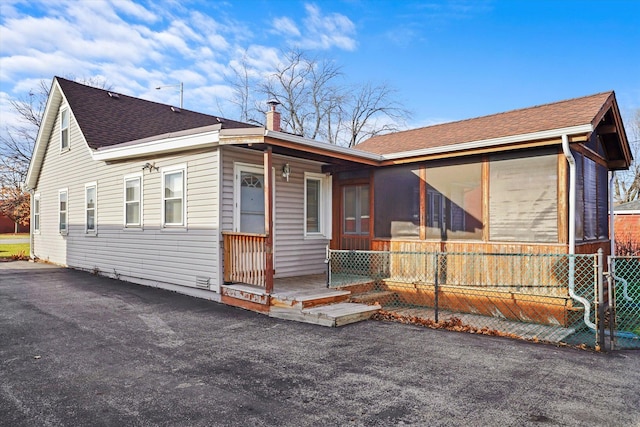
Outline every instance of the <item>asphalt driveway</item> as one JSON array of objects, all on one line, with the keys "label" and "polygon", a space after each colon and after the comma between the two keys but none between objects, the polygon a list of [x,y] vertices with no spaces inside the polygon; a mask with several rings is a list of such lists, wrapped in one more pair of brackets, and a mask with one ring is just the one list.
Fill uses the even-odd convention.
[{"label": "asphalt driveway", "polygon": [[139,426],[171,425],[186,426],[249,426],[272,425],[311,426],[356,425],[503,426],[542,425],[583,426],[640,426],[640,352],[618,352],[607,354],[390,323],[370,321],[334,329],[280,320],[211,302],[74,271],[24,262],[0,263],[0,425]]}]

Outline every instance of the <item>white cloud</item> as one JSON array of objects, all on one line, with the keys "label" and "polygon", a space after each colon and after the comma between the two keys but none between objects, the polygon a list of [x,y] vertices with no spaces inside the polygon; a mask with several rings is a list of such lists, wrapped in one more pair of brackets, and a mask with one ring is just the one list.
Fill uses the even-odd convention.
[{"label": "white cloud", "polygon": [[112,3],[115,9],[121,10],[123,12],[127,15],[134,17],[146,22],[151,23],[155,22],[159,19],[156,15],[142,6],[131,1],[116,0],[112,0]]},{"label": "white cloud", "polygon": [[355,50],[357,44],[354,37],[356,32],[355,24],[346,16],[338,13],[333,13],[325,15],[317,5],[313,4],[305,4],[306,15],[303,19],[301,25],[297,25],[291,18],[285,17],[280,17],[273,20],[272,27],[272,32],[283,36],[287,39],[289,43],[305,49],[312,49],[327,50],[335,47],[349,51]]},{"label": "white cloud", "polygon": [[[232,89],[225,85],[225,77],[230,75],[231,67],[238,67],[243,57],[252,78],[259,79],[274,69],[280,59],[280,48],[263,39],[256,44],[256,36],[266,34],[257,27],[229,16],[232,7],[211,3],[195,11],[175,0],[160,0],[153,2],[122,0],[0,0],[0,91],[6,96],[19,97],[36,87],[41,79],[51,81],[53,76],[88,78],[102,76],[114,91],[162,102],[174,103],[178,95],[170,90],[156,91],[155,86],[185,82],[185,108],[203,111],[231,111],[225,99],[232,97]],[[274,19],[271,35],[277,34],[280,40],[303,48],[316,49],[340,48],[350,50],[355,48],[355,25],[344,15],[324,12],[316,5],[306,5],[304,16],[296,20],[285,16]],[[0,102],[0,116],[9,117],[11,104]]]},{"label": "white cloud", "polygon": [[307,12],[307,16],[304,20],[305,26],[309,32],[303,41],[302,47],[328,49],[334,46],[346,50],[354,50],[356,47],[356,40],[352,37],[355,33],[355,26],[352,21],[342,14],[334,13],[327,15],[322,15],[319,7],[313,4],[307,4],[305,8]]},{"label": "white cloud", "polygon": [[273,31],[276,33],[282,34],[286,36],[291,36],[300,37],[301,35],[300,31],[293,21],[287,17],[282,17],[274,19],[272,26],[273,26]]}]

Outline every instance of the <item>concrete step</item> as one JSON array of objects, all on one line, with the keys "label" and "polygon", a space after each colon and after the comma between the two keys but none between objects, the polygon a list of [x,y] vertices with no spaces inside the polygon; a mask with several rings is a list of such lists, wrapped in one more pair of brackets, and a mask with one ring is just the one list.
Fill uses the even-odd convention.
[{"label": "concrete step", "polygon": [[375,290],[367,292],[361,293],[351,295],[350,301],[358,303],[371,304],[377,304],[384,305],[394,301],[396,296],[396,292],[388,291]]},{"label": "concrete step", "polygon": [[342,302],[332,304],[300,309],[277,306],[272,306],[269,314],[271,317],[308,323],[331,327],[336,327],[368,319],[382,307],[378,305],[370,305],[357,303]]}]

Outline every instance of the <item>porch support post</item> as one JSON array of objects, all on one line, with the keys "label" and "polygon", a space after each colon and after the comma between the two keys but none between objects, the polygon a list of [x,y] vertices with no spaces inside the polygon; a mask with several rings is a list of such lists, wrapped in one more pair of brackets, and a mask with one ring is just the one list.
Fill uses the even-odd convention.
[{"label": "porch support post", "polygon": [[265,232],[266,236],[265,243],[265,286],[267,294],[271,294],[273,291],[274,280],[273,251],[273,182],[272,159],[272,147],[268,145],[264,152],[264,183],[265,211]]},{"label": "porch support post", "polygon": [[427,213],[428,209],[427,204],[427,173],[426,166],[421,166],[419,170],[420,185],[419,190],[419,205],[419,219],[420,223],[419,228],[419,240],[426,240],[427,236],[426,230],[427,220]]},{"label": "porch support post", "polygon": [[482,237],[483,241],[488,242],[490,238],[490,168],[489,157],[485,154],[482,158],[481,180],[482,196],[482,218],[483,228]]}]

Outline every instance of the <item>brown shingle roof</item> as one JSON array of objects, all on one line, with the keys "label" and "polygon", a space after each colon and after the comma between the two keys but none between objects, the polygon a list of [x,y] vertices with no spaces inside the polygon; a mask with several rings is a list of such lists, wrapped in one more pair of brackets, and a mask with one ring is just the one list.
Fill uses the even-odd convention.
[{"label": "brown shingle roof", "polygon": [[178,113],[172,111],[170,106],[117,93],[117,98],[108,96],[113,92],[84,85],[59,77],[55,77],[69,104],[75,118],[89,146],[93,149],[110,146],[116,144],[184,130],[222,123],[222,128],[249,128],[257,126],[183,109]]},{"label": "brown shingle roof", "polygon": [[431,148],[516,135],[525,134],[580,125],[590,124],[612,94],[614,93],[610,91],[588,96],[481,117],[382,135],[375,136],[359,144],[354,148],[378,154],[389,154],[421,149]]}]

